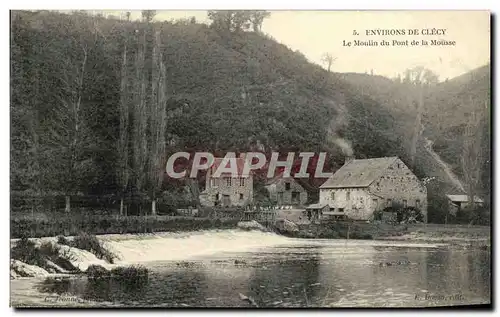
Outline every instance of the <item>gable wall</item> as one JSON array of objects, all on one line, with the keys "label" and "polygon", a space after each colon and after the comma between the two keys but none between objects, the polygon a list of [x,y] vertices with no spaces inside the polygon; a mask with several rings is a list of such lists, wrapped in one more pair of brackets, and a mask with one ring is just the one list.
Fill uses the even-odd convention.
[{"label": "gable wall", "polygon": [[391,165],[378,180],[375,180],[369,187],[369,191],[374,194],[383,197],[385,200],[381,207],[383,208],[388,207],[387,203],[387,199],[391,199],[395,203],[403,204],[405,199],[407,202],[407,206],[417,206],[417,200],[420,200],[420,209],[425,216],[427,215],[427,189],[406,165],[399,159]]},{"label": "gable wall", "polygon": [[[292,192],[299,192],[300,205],[306,204],[307,200],[307,191],[299,184],[292,178],[286,178],[284,179],[279,179],[274,183],[266,186],[270,196],[271,201],[275,202],[279,205],[292,205]],[[278,193],[283,193],[283,199],[284,200],[280,201]],[[286,191],[286,183],[290,183],[290,189]]]}]

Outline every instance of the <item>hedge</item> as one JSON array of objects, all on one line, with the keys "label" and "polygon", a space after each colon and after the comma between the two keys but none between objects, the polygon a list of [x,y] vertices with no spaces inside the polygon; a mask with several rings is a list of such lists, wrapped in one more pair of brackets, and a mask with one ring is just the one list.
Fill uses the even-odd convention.
[{"label": "hedge", "polygon": [[234,228],[240,220],[240,217],[218,219],[189,217],[167,216],[127,216],[123,217],[111,216],[96,216],[88,217],[76,216],[63,216],[47,219],[25,218],[11,219],[11,238],[20,238],[27,237],[31,238],[48,237],[61,235],[68,236],[75,236],[82,232],[90,234],[113,234],[136,233],[171,232],[178,231],[191,231],[211,229],[221,229]]}]

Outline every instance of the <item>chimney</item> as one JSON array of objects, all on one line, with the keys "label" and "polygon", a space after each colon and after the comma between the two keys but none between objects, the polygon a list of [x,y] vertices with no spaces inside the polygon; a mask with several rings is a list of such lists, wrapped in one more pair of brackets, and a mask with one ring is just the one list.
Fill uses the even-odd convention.
[{"label": "chimney", "polygon": [[345,159],[344,165],[346,165],[355,159],[356,158],[352,155],[350,156],[346,156]]}]

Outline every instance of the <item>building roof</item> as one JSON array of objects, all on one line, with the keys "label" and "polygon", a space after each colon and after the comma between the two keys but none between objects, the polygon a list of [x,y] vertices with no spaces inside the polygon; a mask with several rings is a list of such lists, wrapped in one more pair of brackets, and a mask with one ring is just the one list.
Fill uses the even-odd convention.
[{"label": "building roof", "polygon": [[[461,202],[459,203],[466,202],[470,202],[469,197],[468,195],[460,194],[458,195],[445,195],[453,202]],[[476,196],[474,199],[475,202],[483,203],[484,201],[480,198]]]},{"label": "building roof", "polygon": [[374,181],[380,177],[388,167],[398,159],[398,157],[382,157],[384,158],[361,159],[354,159],[344,165],[331,176],[320,188],[338,188],[361,187],[367,187]]},{"label": "building roof", "polygon": [[322,204],[318,203],[316,204],[312,204],[306,207],[306,209],[322,209],[326,207],[328,205],[326,204]]},{"label": "building roof", "polygon": [[[245,159],[241,158],[229,158],[225,163],[222,168],[228,168],[232,167],[231,165],[236,159],[237,172],[239,177],[245,177],[241,175],[243,175],[243,171],[245,163]],[[222,163],[224,163],[224,158],[215,158],[213,163],[211,166],[213,174],[214,173],[215,173]],[[231,176],[231,173],[225,172],[220,174],[222,175],[220,176]],[[251,171],[248,173],[251,174]]]}]

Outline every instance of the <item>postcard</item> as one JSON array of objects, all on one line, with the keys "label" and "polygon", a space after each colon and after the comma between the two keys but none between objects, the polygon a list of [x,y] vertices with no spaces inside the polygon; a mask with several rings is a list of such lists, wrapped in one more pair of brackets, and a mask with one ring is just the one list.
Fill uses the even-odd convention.
[{"label": "postcard", "polygon": [[153,10],[12,10],[10,17],[10,306],[17,308],[51,307],[178,308],[326,308],[491,307],[491,15],[489,11],[290,11],[244,10],[175,11]]}]

